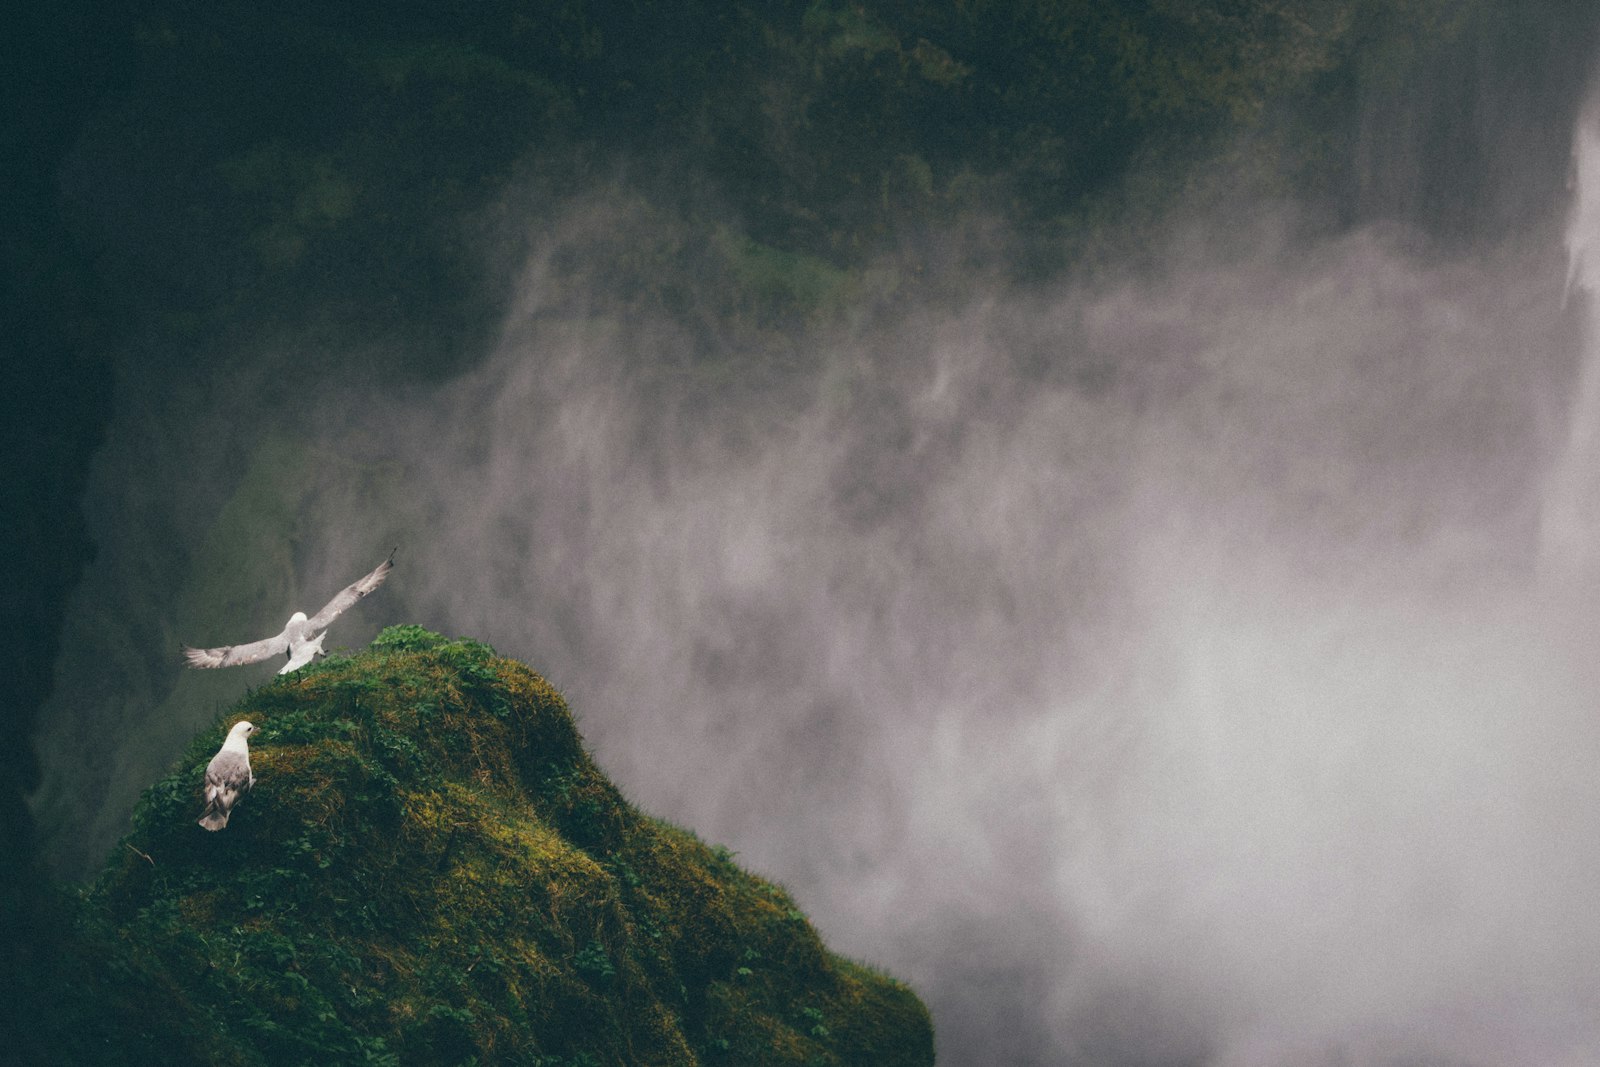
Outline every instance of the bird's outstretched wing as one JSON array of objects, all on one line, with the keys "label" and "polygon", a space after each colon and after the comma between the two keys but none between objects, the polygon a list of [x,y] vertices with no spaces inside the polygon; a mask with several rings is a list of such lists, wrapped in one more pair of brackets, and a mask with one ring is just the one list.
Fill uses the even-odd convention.
[{"label": "bird's outstretched wing", "polygon": [[190,668],[218,668],[256,662],[287,653],[289,646],[288,632],[286,630],[276,636],[247,644],[206,649],[199,649],[184,645],[182,650]]},{"label": "bird's outstretched wing", "polygon": [[368,574],[342,590],[314,616],[308,620],[305,627],[307,633],[315,633],[325,629],[341,614],[362,598],[371,593],[381,585],[393,567],[394,550],[391,550],[390,557]]}]

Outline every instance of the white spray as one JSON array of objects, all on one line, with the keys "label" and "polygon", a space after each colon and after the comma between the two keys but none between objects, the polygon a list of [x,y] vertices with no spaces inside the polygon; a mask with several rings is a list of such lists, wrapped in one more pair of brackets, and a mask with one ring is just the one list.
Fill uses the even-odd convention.
[{"label": "white spray", "polygon": [[1574,131],[1573,164],[1573,201],[1566,238],[1569,258],[1565,299],[1576,302],[1582,318],[1583,347],[1577,380],[1568,415],[1566,438],[1550,473],[1541,520],[1541,562],[1550,578],[1560,580],[1592,572],[1600,542],[1600,300],[1595,296],[1600,284],[1600,99],[1592,97]]}]

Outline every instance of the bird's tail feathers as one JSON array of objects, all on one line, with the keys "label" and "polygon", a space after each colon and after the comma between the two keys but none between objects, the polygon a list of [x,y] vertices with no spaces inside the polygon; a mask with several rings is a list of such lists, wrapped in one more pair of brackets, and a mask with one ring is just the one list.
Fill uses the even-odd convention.
[{"label": "bird's tail feathers", "polygon": [[223,829],[228,821],[229,813],[213,803],[208,805],[204,813],[197,821],[200,826],[209,831],[217,831]]}]

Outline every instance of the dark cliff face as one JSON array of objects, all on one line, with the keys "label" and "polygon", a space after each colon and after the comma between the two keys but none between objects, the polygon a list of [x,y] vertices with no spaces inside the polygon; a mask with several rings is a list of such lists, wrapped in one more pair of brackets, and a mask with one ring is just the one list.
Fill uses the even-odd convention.
[{"label": "dark cliff face", "polygon": [[0,47],[0,214],[0,355],[0,596],[5,616],[19,621],[0,655],[0,781],[0,1040],[27,1026],[28,989],[25,977],[50,958],[52,920],[45,902],[27,796],[41,781],[33,740],[37,712],[51,692],[65,601],[93,552],[79,506],[91,459],[110,414],[112,364],[106,344],[110,329],[90,258],[74,239],[59,207],[59,169],[90,113],[128,72],[115,47],[127,24],[122,15],[87,0],[69,0],[52,8],[15,12]]},{"label": "dark cliff face", "polygon": [[[929,1064],[933,1059],[931,1021],[913,992],[895,980],[828,952],[784,888],[741,870],[726,852],[631,807],[586,755],[563,700],[540,676],[472,641],[449,642],[413,627],[395,627],[368,652],[306,668],[257,690],[196,739],[177,769],[147,790],[128,838],[83,905],[69,955],[80,968],[56,1003],[52,1040],[75,1062],[628,1064],[632,1063]],[[194,824],[204,765],[233,721],[257,723],[251,756],[257,783],[222,832],[208,833]]]}]

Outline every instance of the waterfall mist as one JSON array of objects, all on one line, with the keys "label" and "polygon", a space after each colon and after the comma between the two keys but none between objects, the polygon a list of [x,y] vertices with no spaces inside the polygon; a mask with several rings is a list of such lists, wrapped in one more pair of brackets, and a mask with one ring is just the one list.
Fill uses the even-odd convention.
[{"label": "waterfall mist", "polygon": [[[947,273],[845,320],[808,325],[759,376],[736,372],[747,357],[618,299],[611,263],[656,222],[624,201],[597,197],[542,217],[497,343],[478,366],[440,384],[391,384],[361,373],[302,390],[278,373],[317,355],[272,338],[207,379],[130,368],[91,489],[89,519],[104,546],[77,601],[41,743],[49,777],[36,808],[63,870],[82,873],[113,844],[139,787],[227,702],[273,671],[178,677],[175,645],[263,637],[402,545],[393,577],[329,637],[353,648],[391,621],[477,637],[544,672],[566,693],[601,764],[635,803],[738,851],[741,863],[788,885],[834,949],[907,978],[933,1007],[942,1064],[1578,1064],[1600,1059],[1593,962],[1600,953],[1599,603],[1582,544],[1589,542],[1584,415],[1568,401],[1588,362],[1573,308],[1592,305],[1581,266],[1565,308],[1565,251],[1544,232],[1455,256],[1428,249],[1399,227],[1307,238],[1292,205],[1249,204],[1236,216],[1173,219],[1146,268],[1031,286],[995,283],[982,258],[1004,253],[1004,236],[921,235]],[[109,766],[79,738],[111,724],[125,741]],[[118,647],[115,677],[94,669]]]}]

